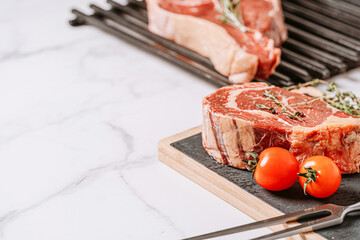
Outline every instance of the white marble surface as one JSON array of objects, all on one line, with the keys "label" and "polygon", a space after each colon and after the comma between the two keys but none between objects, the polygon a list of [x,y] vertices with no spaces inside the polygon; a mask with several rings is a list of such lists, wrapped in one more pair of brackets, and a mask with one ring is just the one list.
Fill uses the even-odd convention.
[{"label": "white marble surface", "polygon": [[[0,207],[0,239],[62,239],[177,239],[254,221],[244,214],[158,161],[157,156],[157,142],[161,139],[201,124],[201,98],[213,91],[215,87],[165,61],[139,50],[92,27],[71,28],[66,21],[71,19],[70,8],[75,7],[87,11],[89,0],[1,0],[0,5]],[[341,78],[340,88],[359,91],[360,71],[356,70]],[[227,237],[226,239],[244,239],[269,232],[265,230]]]}]

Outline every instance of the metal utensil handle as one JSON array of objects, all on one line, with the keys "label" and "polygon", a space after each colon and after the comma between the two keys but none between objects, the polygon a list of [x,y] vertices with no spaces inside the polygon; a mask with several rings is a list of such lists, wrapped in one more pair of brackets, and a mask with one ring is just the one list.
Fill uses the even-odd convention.
[{"label": "metal utensil handle", "polygon": [[346,209],[346,213],[353,212],[351,211],[356,211],[360,210],[360,202],[356,203],[347,207]]}]

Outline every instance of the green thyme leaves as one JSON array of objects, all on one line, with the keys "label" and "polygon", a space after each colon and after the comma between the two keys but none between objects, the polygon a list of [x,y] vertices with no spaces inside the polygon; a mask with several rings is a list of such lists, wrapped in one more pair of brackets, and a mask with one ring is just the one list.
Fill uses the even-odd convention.
[{"label": "green thyme leaves", "polygon": [[343,112],[347,113],[354,116],[360,117],[360,99],[353,93],[349,91],[343,92],[338,89],[337,85],[333,82],[329,82],[322,80],[318,79],[314,79],[313,81],[302,84],[300,84],[286,88],[286,90],[290,90],[299,89],[305,87],[313,86],[314,87],[320,85],[318,84],[323,84],[327,86],[326,92],[320,97],[310,101],[306,103],[298,103],[300,104],[304,104],[308,105],[315,101],[315,100],[320,99],[333,107],[338,109]]},{"label": "green thyme leaves", "polygon": [[[290,119],[295,120],[300,119],[303,117],[305,117],[305,114],[299,111],[294,111],[287,107],[282,103],[279,101],[277,96],[267,90],[264,90],[266,91],[262,94],[267,98],[264,99],[270,101],[274,104],[279,108],[282,109],[280,112],[286,114]],[[257,108],[264,110],[268,110],[271,111],[272,114],[276,114],[277,112],[275,108],[273,107],[268,107],[262,104],[256,104]]]},{"label": "green thyme leaves", "polygon": [[244,24],[242,13],[240,7],[241,1],[239,0],[220,0],[220,2],[222,6],[222,8],[217,10],[222,14],[217,16],[217,19],[221,21],[224,24],[237,28],[243,32],[254,32],[254,30],[247,27]]}]

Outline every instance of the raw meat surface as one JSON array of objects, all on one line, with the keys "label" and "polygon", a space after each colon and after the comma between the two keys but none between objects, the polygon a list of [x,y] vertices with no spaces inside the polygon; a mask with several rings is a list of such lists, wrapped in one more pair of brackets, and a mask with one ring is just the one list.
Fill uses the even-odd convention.
[{"label": "raw meat surface", "polygon": [[265,79],[274,72],[280,61],[281,50],[274,46],[274,41],[270,39],[258,31],[245,33],[234,27],[221,23],[216,17],[220,14],[215,6],[219,4],[209,0],[176,0],[172,1],[164,0],[147,0],[149,23],[149,30],[159,35],[172,40],[179,44],[188,48],[210,59],[217,71],[226,76],[234,83],[248,82],[254,78]]},{"label": "raw meat surface", "polygon": [[[245,168],[245,164],[242,160],[251,159],[245,151],[260,153],[263,150],[269,147],[281,147],[287,149],[294,154],[300,164],[308,157],[319,155],[329,156],[339,167],[342,173],[352,173],[359,172],[360,156],[360,118],[355,117],[337,110],[321,100],[315,100],[302,94],[292,92],[262,83],[247,83],[240,85],[235,85],[222,88],[204,98],[203,103],[203,146],[210,155],[219,162],[239,168]],[[280,107],[263,95],[266,91],[276,97],[281,104],[287,109],[288,113],[283,113],[284,107]],[[297,111],[302,112],[305,116],[293,119],[288,115]],[[260,109],[258,104],[274,109],[276,114],[267,109]],[[310,104],[298,104],[313,101]]]},{"label": "raw meat surface", "polygon": [[284,18],[283,14],[280,0],[241,0],[241,9],[245,26],[255,29],[266,35],[268,37],[274,40],[276,46],[280,46],[287,38],[287,29],[284,22]]}]

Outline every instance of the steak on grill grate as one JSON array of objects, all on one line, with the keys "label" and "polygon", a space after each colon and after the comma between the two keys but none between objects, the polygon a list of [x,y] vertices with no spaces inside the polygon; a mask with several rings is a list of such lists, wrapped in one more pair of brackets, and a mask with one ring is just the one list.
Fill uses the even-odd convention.
[{"label": "steak on grill grate", "polygon": [[[204,98],[203,103],[203,129],[202,136],[204,149],[220,163],[239,168],[245,168],[245,164],[242,160],[251,159],[245,151],[258,153],[269,147],[281,147],[287,149],[294,154],[300,165],[306,158],[317,155],[329,156],[339,167],[342,173],[352,173],[359,172],[360,156],[360,118],[352,116],[332,107],[321,100],[315,100],[302,94],[291,92],[275,86],[269,86],[264,83],[247,83],[240,85],[235,85],[224,87]],[[273,101],[263,95],[267,92],[276,98],[284,107],[280,107]],[[302,117],[291,119],[289,114],[297,111],[303,113]],[[288,112],[281,112],[286,108]],[[272,107],[274,111],[267,109]]]},{"label": "steak on grill grate", "polygon": [[257,30],[264,34],[271,39],[274,40],[276,46],[280,46],[287,38],[287,28],[286,28],[280,0],[241,0],[241,7],[244,24],[249,27]]},{"label": "steak on grill grate", "polygon": [[[286,28],[278,22],[283,19],[280,5],[275,8],[270,2],[263,0],[263,4],[264,8],[257,9],[257,5],[248,2],[250,11],[244,15],[244,19],[245,23],[260,31],[248,32],[243,32],[237,28],[222,23],[216,17],[221,14],[215,9],[220,5],[217,1],[207,0],[146,0],[148,10],[149,26],[149,30],[161,36],[174,41],[178,44],[186,47],[210,59],[217,71],[226,76],[234,83],[238,83],[251,81],[253,78],[264,79],[268,78],[275,70],[280,61],[281,50],[275,46],[273,40],[263,34],[266,34],[272,37],[279,34],[275,39],[279,43],[286,38]],[[256,10],[259,13],[267,12],[266,16],[261,17],[255,14]],[[251,22],[249,19],[255,16],[259,17]],[[272,17],[274,13],[277,17]]]}]

